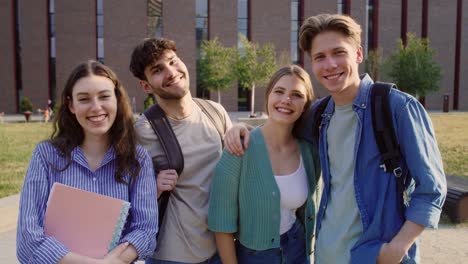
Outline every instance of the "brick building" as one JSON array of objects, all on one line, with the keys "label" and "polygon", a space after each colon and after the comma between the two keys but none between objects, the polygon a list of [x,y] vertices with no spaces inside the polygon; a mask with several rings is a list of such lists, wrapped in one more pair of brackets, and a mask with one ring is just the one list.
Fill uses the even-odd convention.
[{"label": "brick building", "polygon": [[[380,48],[386,56],[396,49],[398,39],[408,32],[414,32],[417,36],[430,38],[430,46],[436,50],[436,59],[443,69],[443,78],[438,92],[425,98],[426,108],[433,110],[442,110],[442,96],[447,93],[450,97],[450,110],[468,110],[468,65],[460,63],[468,60],[468,27],[468,5],[462,0],[443,0],[439,1],[419,0],[340,0],[336,1],[314,0],[134,0],[130,1],[104,0],[57,1],[51,0],[0,0],[0,49],[1,53],[0,76],[0,112],[17,113],[21,96],[28,96],[36,108],[45,108],[48,98],[56,100],[72,68],[80,62],[89,59],[101,60],[115,70],[127,89],[137,111],[141,111],[145,95],[128,69],[129,59],[132,48],[143,38],[149,36],[161,36],[175,40],[178,46],[178,53],[189,69],[192,95],[207,96],[206,91],[197,90],[197,78],[196,63],[200,41],[217,37],[225,46],[236,46],[238,42],[238,32],[242,32],[252,41],[262,43],[270,42],[274,44],[278,55],[289,54],[292,60],[310,70],[310,63],[307,56],[300,53],[297,47],[297,31],[302,20],[309,16],[324,12],[349,14],[363,26],[363,47],[366,52],[374,48]],[[222,93],[222,103],[229,111],[246,110],[246,92],[233,86],[233,90]],[[257,89],[255,104],[257,112],[263,109],[263,90]],[[327,93],[314,81],[316,95],[322,96]]]}]

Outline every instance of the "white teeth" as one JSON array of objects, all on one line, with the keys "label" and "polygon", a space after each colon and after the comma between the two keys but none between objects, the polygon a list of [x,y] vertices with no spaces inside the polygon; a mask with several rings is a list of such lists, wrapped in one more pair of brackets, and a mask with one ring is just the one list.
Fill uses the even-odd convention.
[{"label": "white teeth", "polygon": [[288,109],[282,108],[277,108],[278,113],[279,112],[286,113],[292,113],[292,111]]},{"label": "white teeth", "polygon": [[96,116],[88,117],[89,120],[93,122],[97,122],[101,121],[105,119],[106,115],[98,115],[100,116]]},{"label": "white teeth", "polygon": [[338,78],[341,74],[336,74],[334,75],[329,75],[325,77],[326,79],[331,80]]}]

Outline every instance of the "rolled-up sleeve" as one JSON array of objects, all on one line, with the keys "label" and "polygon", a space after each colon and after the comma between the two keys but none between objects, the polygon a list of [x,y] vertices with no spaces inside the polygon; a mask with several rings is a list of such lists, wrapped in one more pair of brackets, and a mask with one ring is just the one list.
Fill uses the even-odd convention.
[{"label": "rolled-up sleeve", "polygon": [[431,120],[424,108],[414,98],[410,98],[403,109],[401,110],[397,120],[397,132],[400,143],[400,147],[411,175],[414,180],[415,185],[414,190],[411,194],[411,199],[408,207],[406,211],[406,219],[421,225],[432,228],[437,228],[438,223],[447,191],[446,181],[441,155],[437,143]]},{"label": "rolled-up sleeve", "polygon": [[138,155],[143,157],[140,161],[141,169],[136,181],[131,190],[130,195],[131,208],[130,209],[131,221],[129,228],[129,230],[123,238],[122,236],[121,243],[129,241],[137,250],[139,259],[144,259],[152,254],[156,247],[156,237],[158,222],[157,194],[155,177],[150,157],[146,150],[139,148]]},{"label": "rolled-up sleeve", "polygon": [[25,178],[20,200],[19,213],[17,229],[17,256],[20,263],[57,263],[70,251],[61,243],[52,237],[45,236],[44,231],[44,218],[49,191],[47,165],[41,150],[45,151],[46,146],[43,144],[37,146],[33,153]]}]

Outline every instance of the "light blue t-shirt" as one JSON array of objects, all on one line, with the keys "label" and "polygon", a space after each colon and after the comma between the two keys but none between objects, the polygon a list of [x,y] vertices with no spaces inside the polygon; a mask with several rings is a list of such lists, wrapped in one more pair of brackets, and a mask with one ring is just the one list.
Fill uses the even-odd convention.
[{"label": "light blue t-shirt", "polygon": [[330,193],[328,201],[316,242],[316,263],[320,264],[327,263],[350,263],[350,250],[359,238],[363,230],[359,212],[355,198],[353,179],[354,171],[354,148],[356,133],[356,129],[358,120],[356,115],[352,109],[352,104],[342,106],[335,106],[335,111],[331,119],[327,132],[328,154],[331,178],[330,183]]}]

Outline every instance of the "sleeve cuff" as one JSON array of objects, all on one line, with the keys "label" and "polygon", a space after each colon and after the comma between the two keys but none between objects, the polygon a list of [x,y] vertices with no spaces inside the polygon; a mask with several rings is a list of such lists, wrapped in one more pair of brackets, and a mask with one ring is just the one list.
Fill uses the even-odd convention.
[{"label": "sleeve cuff", "polygon": [[69,249],[64,245],[53,237],[47,237],[44,241],[36,251],[32,258],[34,259],[33,263],[58,263],[65,255],[69,253]]},{"label": "sleeve cuff", "polygon": [[135,231],[126,235],[121,241],[121,243],[128,242],[134,246],[137,251],[139,260],[142,260],[152,255],[156,247],[156,238],[151,238],[147,235],[142,232],[136,231]]},{"label": "sleeve cuff", "polygon": [[438,223],[440,219],[441,209],[434,206],[424,201],[419,200],[417,201],[411,201],[410,207],[407,208],[405,213],[406,219],[418,224],[422,225],[428,228],[432,228],[436,229],[438,227]]}]

